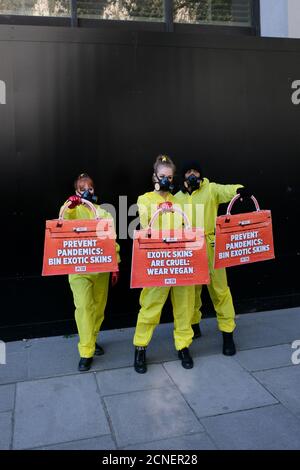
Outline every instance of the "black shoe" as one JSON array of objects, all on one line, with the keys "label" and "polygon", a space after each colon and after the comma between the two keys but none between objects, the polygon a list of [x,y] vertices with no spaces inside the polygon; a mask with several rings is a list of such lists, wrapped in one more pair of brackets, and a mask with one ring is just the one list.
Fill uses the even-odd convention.
[{"label": "black shoe", "polygon": [[192,325],[192,330],[193,328],[194,334],[193,339],[200,338],[202,335],[199,324],[197,323]]},{"label": "black shoe", "polygon": [[135,352],[134,367],[136,372],[141,374],[147,372],[146,357],[146,348],[144,347],[137,347],[135,348]]},{"label": "black shoe", "polygon": [[223,338],[223,354],[226,356],[232,356],[236,354],[236,350],[235,345],[233,338],[233,333],[230,333],[222,332]]},{"label": "black shoe", "polygon": [[178,356],[180,360],[181,358],[182,364],[182,365],[185,369],[189,369],[193,368],[193,360],[190,355],[188,348],[183,348],[183,349],[178,351]]},{"label": "black shoe", "polygon": [[92,361],[93,363],[93,358],[85,358],[81,357],[79,362],[78,369],[80,372],[84,371],[88,371],[91,367]]},{"label": "black shoe", "polygon": [[104,351],[102,347],[96,343],[95,346],[95,354],[96,356],[100,356],[104,354]]}]

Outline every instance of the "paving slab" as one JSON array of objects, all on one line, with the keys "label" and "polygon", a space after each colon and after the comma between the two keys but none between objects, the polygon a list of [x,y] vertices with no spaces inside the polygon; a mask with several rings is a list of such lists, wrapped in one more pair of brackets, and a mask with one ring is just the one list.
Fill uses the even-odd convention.
[{"label": "paving slab", "polygon": [[[202,336],[194,340],[189,348],[192,356],[195,357],[202,357],[221,353],[222,349],[223,342],[221,333],[217,327],[217,323],[215,318],[210,318],[202,321],[200,326],[201,328]],[[239,346],[236,339],[237,349]]]},{"label": "paving slab", "polygon": [[21,341],[17,341],[7,342],[6,345],[7,350],[6,348],[8,354],[13,353],[20,352],[24,352],[27,348],[31,347],[31,344],[33,340],[19,340]]},{"label": "paving slab", "polygon": [[41,447],[34,450],[116,450],[116,446],[110,435],[90,439],[86,439],[78,441],[68,442],[60,444],[52,445],[54,446]]},{"label": "paving slab", "polygon": [[124,448],[123,450],[216,450],[217,448],[214,444],[209,436],[205,433],[199,433],[192,435],[186,435],[174,438],[151,442],[151,443],[138,444],[134,446],[129,446]]},{"label": "paving slab", "polygon": [[277,402],[260,384],[231,357],[225,357],[222,355],[216,355],[203,358],[194,358],[194,368],[190,370],[185,370],[179,362],[168,362],[163,364],[166,370],[199,418],[206,416],[210,416],[215,415],[272,404]]},{"label": "paving slab", "polygon": [[[30,379],[74,374],[78,372],[77,368],[80,357],[78,351],[78,337],[65,338],[60,340],[49,342],[45,341],[33,344],[29,351],[29,375]],[[131,340],[122,338],[122,333],[117,332],[114,340],[112,332],[103,332],[98,337],[98,342],[102,345],[105,352],[104,356],[95,356],[91,369],[93,371],[116,369],[122,367],[127,367],[133,365],[134,348]],[[127,331],[125,335],[127,338]]]},{"label": "paving slab", "polygon": [[15,428],[13,445],[14,449],[22,449],[38,447],[77,440],[85,439],[110,433],[110,431],[98,391],[94,374],[86,374],[25,382],[17,384],[15,415]]},{"label": "paving slab", "polygon": [[10,450],[12,431],[12,413],[10,412],[2,412],[4,413],[0,413],[0,450]]},{"label": "paving slab", "polygon": [[136,373],[133,367],[121,369],[99,372],[96,375],[101,395],[110,395],[136,391],[141,390],[160,388],[173,385],[168,375],[162,365],[158,364],[150,364],[148,367],[148,372],[145,374],[140,374]]},{"label": "paving slab", "polygon": [[0,412],[13,410],[14,406],[15,390],[15,385],[13,384],[11,385],[1,385],[0,388]]},{"label": "paving slab", "polygon": [[296,414],[300,417],[300,364],[288,367],[255,373],[254,376],[285,406],[292,412]]},{"label": "paving slab", "polygon": [[116,369],[124,367],[129,367],[133,365],[134,357],[134,349],[131,340],[127,339],[109,339],[103,338],[99,343],[103,348],[106,353],[102,356],[95,356],[92,368],[93,371],[98,371],[105,370]]},{"label": "paving slab", "polygon": [[201,420],[207,431],[220,450],[300,450],[300,421],[285,408],[279,404],[278,405],[270,406],[213,417],[206,418]]},{"label": "paving slab", "polygon": [[35,338],[29,339],[25,339],[17,341],[11,341],[6,343],[7,347],[7,353],[21,352],[27,349],[33,348],[37,348],[41,345],[48,344],[50,347],[55,346],[55,343],[69,342],[73,342],[76,344],[78,341],[78,335],[73,335],[55,336]]},{"label": "paving slab", "polygon": [[77,342],[71,341],[64,341],[50,342],[45,341],[34,344],[28,351],[28,373],[29,379],[51,377],[77,373],[78,363],[80,358],[79,357],[77,346]]},{"label": "paving slab", "polygon": [[291,344],[284,344],[286,345],[281,345],[264,348],[260,348],[243,351],[238,351],[234,359],[242,366],[249,371],[260,371],[269,369],[273,369],[292,365],[291,358],[292,353]]},{"label": "paving slab", "polygon": [[22,352],[8,353],[6,359],[6,365],[0,365],[0,384],[4,384],[13,383],[20,381],[27,380],[28,378],[28,356],[27,351]]},{"label": "paving slab", "polygon": [[300,308],[285,309],[240,315],[237,322],[237,328],[235,332],[235,336],[240,350],[250,349],[290,343],[298,338],[297,334],[300,330]]},{"label": "paving slab", "polygon": [[178,391],[174,388],[169,387],[153,390],[141,391],[119,395],[115,395],[104,398],[117,441],[118,447],[124,447],[130,445],[134,445],[161,439],[165,439],[191,433],[203,432],[203,428]]},{"label": "paving slab", "polygon": [[78,333],[73,335],[57,336],[41,338],[36,338],[29,340],[28,341],[28,348],[37,349],[41,346],[42,346],[46,344],[50,347],[55,347],[57,343],[58,344],[63,344],[66,346],[71,346],[77,348],[77,345],[79,340]]},{"label": "paving slab", "polygon": [[97,343],[99,340],[100,344],[104,340],[108,342],[111,342],[115,340],[115,339],[120,340],[127,340],[132,341],[134,335],[135,329],[135,327],[131,327],[129,328],[118,328],[111,330],[101,330],[97,338]]}]

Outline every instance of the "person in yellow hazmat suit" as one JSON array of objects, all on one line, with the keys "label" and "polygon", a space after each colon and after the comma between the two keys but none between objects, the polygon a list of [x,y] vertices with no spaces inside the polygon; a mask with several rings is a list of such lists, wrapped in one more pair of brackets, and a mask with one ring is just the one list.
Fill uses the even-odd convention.
[{"label": "person in yellow hazmat suit", "polygon": [[[78,368],[79,371],[86,371],[90,369],[94,355],[103,355],[104,351],[102,347],[95,342],[104,319],[104,313],[107,301],[109,285],[110,273],[88,273],[86,274],[73,274],[68,276],[69,282],[73,295],[75,307],[75,316],[79,337],[79,342],[78,346],[80,357]],[[97,198],[94,193],[94,184],[92,179],[86,173],[82,173],[75,180],[74,185],[76,194],[72,196],[66,201],[70,203],[68,208],[65,212],[65,219],[93,219],[94,215],[91,209],[85,205],[81,204],[81,198],[86,199],[94,204],[99,218],[112,218],[111,214],[102,209],[97,203]],[[111,282],[112,286],[117,284],[119,272],[112,273]],[[116,244],[118,262],[120,262],[119,251],[119,245]]]},{"label": "person in yellow hazmat suit", "polygon": [[[235,313],[231,293],[227,282],[226,269],[214,269],[214,255],[215,225],[219,204],[229,202],[237,193],[241,193],[241,198],[248,197],[248,192],[241,184],[218,184],[210,181],[204,177],[200,165],[197,161],[190,161],[183,165],[182,174],[184,181],[182,189],[176,194],[176,198],[180,203],[182,208],[187,214],[192,222],[193,227],[204,227],[208,254],[210,277],[210,284],[207,285],[209,294],[216,312],[219,330],[222,332],[223,340],[223,354],[230,356],[235,354],[236,350],[233,338],[233,332],[236,326],[235,321]],[[194,338],[201,337],[201,332],[199,324],[202,315],[200,310],[202,305],[201,298],[202,286],[195,286],[195,295],[194,314],[192,320],[192,326],[194,333]]]},{"label": "person in yellow hazmat suit", "polygon": [[[144,373],[147,371],[146,356],[146,349],[152,337],[155,328],[160,321],[162,309],[170,292],[173,309],[174,323],[174,335],[175,347],[178,352],[178,356],[184,368],[189,369],[193,368],[193,361],[190,355],[188,348],[192,342],[193,336],[193,331],[191,326],[191,322],[194,309],[194,286],[174,286],[170,287],[163,287],[143,288],[140,297],[140,307],[133,343],[135,347],[134,368],[137,373]],[[176,169],[174,163],[168,156],[161,155],[155,160],[153,177],[154,191],[146,193],[140,196],[137,201],[140,219],[140,224],[142,228],[146,228],[159,205],[165,202],[169,202],[175,205],[177,201],[170,191],[172,191],[174,174]],[[154,229],[169,229],[182,227],[182,216],[176,213],[170,213],[166,212],[159,215],[153,226]]]}]

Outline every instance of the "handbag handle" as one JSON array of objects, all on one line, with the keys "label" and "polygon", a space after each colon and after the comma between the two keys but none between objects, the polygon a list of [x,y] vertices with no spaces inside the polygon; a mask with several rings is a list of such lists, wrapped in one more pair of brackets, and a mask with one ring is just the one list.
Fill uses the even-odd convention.
[{"label": "handbag handle", "polygon": [[[99,217],[97,215],[97,211],[93,204],[89,201],[83,198],[81,198],[81,203],[89,207],[92,211],[95,219],[99,219]],[[62,224],[63,217],[65,212],[72,202],[71,201],[67,201],[62,207],[60,210],[58,219],[60,224]]]},{"label": "handbag handle", "polygon": [[176,206],[172,206],[174,204],[166,202],[168,203],[162,203],[155,212],[152,217],[149,223],[148,228],[148,233],[151,234],[151,232],[152,226],[155,221],[159,215],[159,214],[164,213],[172,213],[176,212],[180,214],[183,218],[184,219],[185,229],[189,229],[191,226],[190,221],[187,215],[181,209]]},{"label": "handbag handle", "polygon": [[[226,215],[231,215],[231,211],[234,204],[241,196],[242,195],[238,194],[233,197],[228,205]],[[256,211],[260,211],[261,210],[257,200],[252,194],[251,197],[251,198],[255,205]]]}]

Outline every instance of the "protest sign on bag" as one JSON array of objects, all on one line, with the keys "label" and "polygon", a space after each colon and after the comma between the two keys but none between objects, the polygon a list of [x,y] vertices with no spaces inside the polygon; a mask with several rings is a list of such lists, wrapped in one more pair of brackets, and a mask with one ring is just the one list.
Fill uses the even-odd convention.
[{"label": "protest sign on bag", "polygon": [[[155,213],[150,222],[148,228],[141,230],[136,230],[134,234],[131,278],[131,288],[170,286],[178,286],[200,284],[209,284],[209,279],[208,264],[205,239],[204,230],[200,228],[191,228],[189,221],[185,214],[175,206],[169,205],[162,205]],[[180,212],[185,222],[183,229],[155,230],[151,228],[156,218],[163,212],[169,212]]]},{"label": "protest sign on bag", "polygon": [[64,220],[63,215],[69,204],[63,205],[58,219],[46,221],[43,267],[42,276],[54,275],[108,272],[118,271],[118,267],[115,242],[116,237],[114,229],[113,220],[97,218],[96,208],[89,201],[82,199],[82,203],[87,204],[94,213],[95,219],[73,220]]},{"label": "protest sign on bag", "polygon": [[219,216],[216,220],[215,254],[214,265],[215,269],[257,262],[275,258],[273,240],[271,210],[261,210],[255,197],[251,196],[257,211],[231,215],[231,210],[233,205],[240,196],[238,193],[231,201],[228,206],[226,215]]}]

